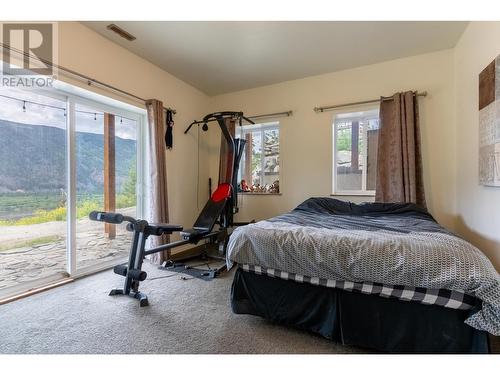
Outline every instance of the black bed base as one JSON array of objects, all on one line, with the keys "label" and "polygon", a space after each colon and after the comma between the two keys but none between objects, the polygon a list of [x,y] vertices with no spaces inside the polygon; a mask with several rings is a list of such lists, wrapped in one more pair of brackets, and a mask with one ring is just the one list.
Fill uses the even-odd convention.
[{"label": "black bed base", "polygon": [[463,322],[472,312],[410,302],[313,285],[255,274],[238,269],[235,274],[231,292],[231,304],[234,313],[255,315],[263,317],[275,323],[292,326],[315,333],[342,344],[363,347],[385,352],[404,353],[489,353],[488,336],[486,332],[476,330]]}]

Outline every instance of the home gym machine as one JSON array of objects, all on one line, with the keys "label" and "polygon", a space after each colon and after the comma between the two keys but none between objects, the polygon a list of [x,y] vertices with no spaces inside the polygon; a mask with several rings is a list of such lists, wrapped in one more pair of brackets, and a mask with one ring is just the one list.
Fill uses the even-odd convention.
[{"label": "home gym machine", "polygon": [[[141,269],[145,256],[177,247],[187,244],[196,244],[200,241],[205,240],[212,244],[218,245],[224,256],[229,238],[228,228],[234,225],[233,216],[237,211],[237,177],[240,160],[245,146],[245,141],[241,139],[235,139],[227,127],[226,120],[237,121],[241,127],[243,120],[253,124],[251,120],[245,117],[242,112],[219,112],[206,115],[202,120],[192,122],[184,133],[188,133],[193,125],[203,124],[202,129],[206,132],[209,123],[217,121],[226,142],[225,163],[226,168],[223,178],[219,177],[219,184],[200,213],[192,228],[184,230],[182,226],[163,223],[149,223],[145,220],[136,219],[117,213],[92,211],[88,217],[92,220],[115,224],[127,223],[127,230],[134,233],[127,265],[119,265],[114,267],[114,273],[125,277],[124,289],[113,289],[109,295],[126,295],[139,300],[140,306],[148,306],[147,296],[139,290],[139,284],[146,279],[147,273]],[[150,236],[158,236],[180,232],[181,240],[170,243],[153,248],[145,249],[146,240]],[[216,277],[225,266],[213,272],[212,277]]]}]

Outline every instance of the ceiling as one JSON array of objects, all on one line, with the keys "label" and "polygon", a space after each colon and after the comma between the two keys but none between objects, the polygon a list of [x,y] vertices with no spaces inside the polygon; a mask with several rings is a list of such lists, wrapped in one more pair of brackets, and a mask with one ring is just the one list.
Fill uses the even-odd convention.
[{"label": "ceiling", "polygon": [[[177,21],[173,22],[131,21],[82,22],[109,39],[146,59],[193,86],[210,95],[225,93],[311,76],[454,47],[468,22],[416,22],[363,22],[334,21],[322,22],[219,22]],[[116,24],[137,38],[131,43],[105,28],[110,23]]]}]

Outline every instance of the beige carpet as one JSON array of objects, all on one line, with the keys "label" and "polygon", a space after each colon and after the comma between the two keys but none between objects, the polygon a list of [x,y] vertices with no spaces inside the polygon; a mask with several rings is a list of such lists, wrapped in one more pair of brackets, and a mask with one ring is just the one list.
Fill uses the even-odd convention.
[{"label": "beige carpet", "polygon": [[4,305],[0,306],[0,353],[364,353],[361,349],[343,346],[315,335],[289,328],[271,324],[258,317],[233,314],[228,303],[233,272],[211,282],[196,279],[180,280],[180,275],[158,270],[150,265],[145,265],[150,277],[175,276],[143,282],[141,289],[149,295],[150,307],[140,308],[135,300],[124,297],[108,297],[110,287],[122,286],[123,278],[108,271],[81,279],[61,287]]},{"label": "beige carpet", "polygon": [[[367,350],[339,345],[321,337],[291,328],[274,325],[258,317],[232,314],[229,303],[229,296],[233,272],[209,282],[197,279],[181,280],[181,275],[159,270],[147,263],[148,280],[142,283],[142,290],[148,294],[151,306],[140,308],[135,300],[122,296],[109,298],[108,293],[112,287],[121,287],[124,278],[106,271],[24,299],[0,306],[0,353],[193,353],[367,353]],[[500,338],[491,336],[493,353],[500,353]]]}]

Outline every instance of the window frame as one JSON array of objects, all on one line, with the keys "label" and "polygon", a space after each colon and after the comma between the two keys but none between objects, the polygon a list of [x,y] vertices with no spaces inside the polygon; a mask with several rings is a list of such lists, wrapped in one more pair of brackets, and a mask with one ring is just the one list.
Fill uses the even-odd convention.
[{"label": "window frame", "polygon": [[375,117],[372,115],[356,116],[350,117],[353,119],[365,120],[366,121],[376,118],[379,119],[379,107],[372,105],[367,105],[361,106],[354,107],[349,110],[338,110],[334,112],[331,129],[332,129],[332,191],[331,195],[340,196],[361,196],[374,197],[376,192],[375,190],[366,190],[367,178],[367,163],[368,159],[367,150],[368,145],[367,138],[367,134],[368,130],[366,126],[364,126],[361,134],[363,141],[363,147],[360,153],[363,161],[362,178],[361,177],[362,188],[357,190],[346,190],[338,189],[336,184],[337,180],[337,163],[338,159],[337,152],[337,126],[340,121],[336,117],[342,114],[346,114],[360,112],[365,112],[377,110],[377,116]]},{"label": "window frame", "polygon": [[[282,195],[282,183],[281,174],[282,169],[281,146],[281,132],[280,121],[275,120],[275,121],[264,122],[252,124],[247,124],[237,128],[237,136],[242,139],[246,139],[245,138],[246,133],[261,132],[262,155],[263,154],[264,140],[264,132],[270,130],[278,130],[279,150],[279,164],[278,162],[279,170],[278,176],[279,186],[279,193],[265,192],[238,192],[242,195]],[[261,158],[261,180],[265,179],[264,178],[264,157]],[[241,177],[242,170],[240,162],[240,167],[238,173]],[[248,147],[246,144],[244,148]],[[246,158],[245,161],[246,164]]]},{"label": "window frame", "polygon": [[88,91],[86,96],[81,96],[70,91],[66,93],[67,101],[67,140],[66,144],[67,156],[67,192],[68,196],[67,223],[68,227],[67,232],[67,271],[70,276],[78,277],[109,268],[115,265],[123,263],[127,258],[119,258],[93,265],[79,268],[77,267],[76,236],[77,231],[76,226],[76,199],[77,195],[76,190],[76,160],[77,156],[76,143],[76,122],[75,109],[76,105],[82,105],[94,108],[98,111],[112,113],[117,117],[124,116],[137,122],[136,171],[137,175],[136,190],[136,215],[139,217],[145,217],[145,194],[146,190],[145,169],[147,134],[145,127],[145,120],[146,113],[139,110],[133,111],[125,109],[120,105],[115,106],[108,103],[115,100],[106,97],[106,103],[100,100],[101,95],[95,94]]}]

